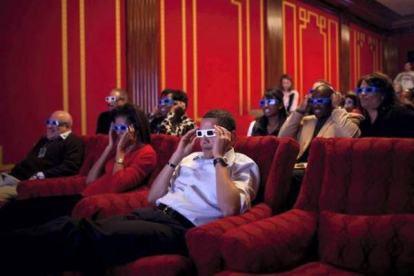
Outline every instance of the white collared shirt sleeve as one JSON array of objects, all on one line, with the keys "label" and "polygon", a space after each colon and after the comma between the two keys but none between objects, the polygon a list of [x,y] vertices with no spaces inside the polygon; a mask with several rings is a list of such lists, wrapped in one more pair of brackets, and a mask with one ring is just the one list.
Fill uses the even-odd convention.
[{"label": "white collared shirt sleeve", "polygon": [[239,190],[240,194],[240,214],[241,214],[249,210],[257,194],[260,183],[260,175],[258,167],[256,163],[248,157],[240,154],[236,154],[236,161],[232,167],[231,178],[233,182]]}]

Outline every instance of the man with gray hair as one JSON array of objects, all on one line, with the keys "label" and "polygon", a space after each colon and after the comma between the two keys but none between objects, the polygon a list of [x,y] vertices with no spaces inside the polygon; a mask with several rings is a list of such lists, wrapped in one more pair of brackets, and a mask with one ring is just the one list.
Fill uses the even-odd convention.
[{"label": "man with gray hair", "polygon": [[22,180],[28,180],[50,178],[66,176],[77,174],[82,164],[84,153],[84,148],[83,141],[71,133],[72,123],[72,117],[67,111],[56,111],[45,121],[46,127],[46,135],[41,138],[35,145],[24,160],[16,165],[9,173],[4,172],[0,174],[0,200],[9,199],[17,195],[16,188],[18,183]]},{"label": "man with gray hair", "polygon": [[97,125],[96,134],[103,134],[108,135],[111,123],[110,111],[114,109],[114,108],[122,106],[126,103],[128,102],[128,94],[125,90],[117,88],[116,89],[112,89],[110,95],[105,97],[105,100],[107,104],[108,110],[101,113],[98,118]]}]

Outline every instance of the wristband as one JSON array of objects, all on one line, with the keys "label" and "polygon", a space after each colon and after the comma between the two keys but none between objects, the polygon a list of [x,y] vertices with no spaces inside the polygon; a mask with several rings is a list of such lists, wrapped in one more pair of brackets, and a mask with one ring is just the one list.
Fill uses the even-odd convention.
[{"label": "wristband", "polygon": [[174,169],[178,166],[170,162],[166,162],[168,163],[166,164]]}]

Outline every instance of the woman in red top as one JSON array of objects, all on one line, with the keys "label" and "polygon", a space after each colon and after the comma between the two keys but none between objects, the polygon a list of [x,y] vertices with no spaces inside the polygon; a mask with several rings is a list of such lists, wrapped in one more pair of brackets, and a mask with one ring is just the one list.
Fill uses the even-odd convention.
[{"label": "woman in red top", "polygon": [[44,223],[59,216],[70,215],[73,208],[83,197],[88,196],[107,193],[119,193],[131,190],[138,186],[154,170],[156,163],[156,154],[150,143],[150,128],[145,113],[139,108],[132,104],[125,104],[124,106],[117,108],[111,112],[112,122],[109,134],[109,143],[100,157],[87,175],[85,187],[81,194],[58,196],[54,196],[42,197],[24,200],[12,201],[8,203],[0,209],[0,230],[16,229]]}]

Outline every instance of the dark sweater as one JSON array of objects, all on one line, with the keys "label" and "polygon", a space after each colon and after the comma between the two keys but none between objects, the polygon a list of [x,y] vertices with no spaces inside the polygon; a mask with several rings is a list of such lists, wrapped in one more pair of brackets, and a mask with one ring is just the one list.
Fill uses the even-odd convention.
[{"label": "dark sweater", "polygon": [[403,138],[406,137],[410,138],[414,138],[414,111],[408,108],[401,106],[393,106],[377,112],[379,113],[374,123],[371,123],[369,117],[362,121],[360,125],[361,133],[361,137],[399,137]]},{"label": "dark sweater", "polygon": [[[51,141],[45,137],[41,138],[27,156],[26,159],[16,165],[11,171],[11,175],[21,180],[26,180],[38,172],[43,172],[46,178],[66,176],[77,174],[83,162],[84,150],[83,140],[71,134],[65,139],[59,136],[59,137]],[[46,151],[44,157],[39,158],[40,149],[45,146],[46,144]]]},{"label": "dark sweater", "polygon": [[265,136],[269,135],[278,136],[278,134],[286,119],[284,118],[280,118],[279,116],[279,124],[275,130],[271,133],[268,133],[267,131],[268,119],[266,116],[262,116],[262,117],[257,118],[252,130],[252,136]]},{"label": "dark sweater", "polygon": [[96,134],[103,134],[108,135],[110,126],[111,124],[111,120],[110,111],[105,111],[100,114],[98,118],[97,125]]}]

